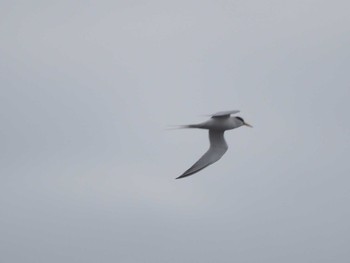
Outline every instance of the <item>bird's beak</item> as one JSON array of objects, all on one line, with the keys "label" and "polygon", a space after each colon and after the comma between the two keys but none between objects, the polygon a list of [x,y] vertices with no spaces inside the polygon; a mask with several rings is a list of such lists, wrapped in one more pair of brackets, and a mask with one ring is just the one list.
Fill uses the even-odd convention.
[{"label": "bird's beak", "polygon": [[248,127],[253,128],[253,126],[245,122],[244,121],[244,125]]}]

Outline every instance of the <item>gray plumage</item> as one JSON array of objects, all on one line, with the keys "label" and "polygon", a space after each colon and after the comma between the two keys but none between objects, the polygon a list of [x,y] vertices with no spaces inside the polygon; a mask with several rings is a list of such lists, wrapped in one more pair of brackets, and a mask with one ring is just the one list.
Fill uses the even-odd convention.
[{"label": "gray plumage", "polygon": [[236,114],[240,112],[239,110],[232,110],[230,111],[223,111],[215,113],[216,114],[208,115],[211,116],[212,118],[219,117],[226,117],[232,114]]},{"label": "gray plumage", "polygon": [[180,176],[175,179],[183,178],[191,175],[198,172],[203,169],[219,160],[226,152],[228,148],[227,144],[224,137],[224,132],[227,130],[234,129],[244,125],[246,126],[253,127],[248,124],[240,117],[235,117],[230,115],[240,112],[236,110],[230,111],[224,111],[220,112],[210,115],[211,117],[208,121],[201,123],[197,124],[193,124],[181,126],[181,128],[190,128],[209,129],[209,136],[210,146],[207,152],[193,165]]}]

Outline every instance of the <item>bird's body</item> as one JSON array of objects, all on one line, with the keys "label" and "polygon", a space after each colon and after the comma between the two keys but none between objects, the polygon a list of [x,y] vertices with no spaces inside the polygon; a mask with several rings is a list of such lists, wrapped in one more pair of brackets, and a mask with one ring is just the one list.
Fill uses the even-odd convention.
[{"label": "bird's body", "polygon": [[234,129],[244,125],[251,127],[249,124],[245,123],[241,117],[235,117],[230,115],[240,112],[238,111],[225,111],[213,114],[209,120],[205,122],[197,124],[193,124],[181,126],[181,128],[191,128],[208,129],[209,131],[210,148],[208,150],[196,163],[187,170],[180,176],[175,179],[178,179],[189,176],[196,173],[217,161],[224,155],[228,148],[228,146],[224,138],[224,131]]},{"label": "bird's body", "polygon": [[213,117],[207,121],[203,122],[203,123],[188,125],[187,128],[196,128],[212,130],[221,131],[229,130],[237,128],[243,125],[243,123],[238,119],[236,117],[230,116],[231,117],[223,118],[213,118]]}]

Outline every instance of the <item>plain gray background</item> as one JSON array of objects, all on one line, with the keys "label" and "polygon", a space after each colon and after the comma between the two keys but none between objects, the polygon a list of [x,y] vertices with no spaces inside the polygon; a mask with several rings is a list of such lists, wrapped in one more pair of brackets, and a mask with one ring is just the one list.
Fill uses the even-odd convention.
[{"label": "plain gray background", "polygon": [[[291,1],[259,0],[95,1],[16,1],[1,1],[0,16],[0,146],[0,261],[9,263],[114,262],[126,263],[183,262],[319,262],[350,262],[349,164],[350,30],[349,1],[295,0]],[[220,161],[195,175],[181,180],[173,180],[199,158],[208,147],[207,132],[199,130],[166,131],[167,125],[194,123],[206,120],[202,115],[229,109],[240,109],[242,117],[254,126],[254,130],[244,127],[225,133],[230,149]]]}]

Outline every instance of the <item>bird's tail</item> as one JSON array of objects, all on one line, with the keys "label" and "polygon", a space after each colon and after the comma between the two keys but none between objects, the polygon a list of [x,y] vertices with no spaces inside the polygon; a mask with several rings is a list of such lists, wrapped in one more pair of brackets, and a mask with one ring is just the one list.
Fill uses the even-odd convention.
[{"label": "bird's tail", "polygon": [[169,130],[180,129],[195,128],[199,128],[199,125],[195,124],[190,124],[188,125],[172,125],[167,128]]}]

